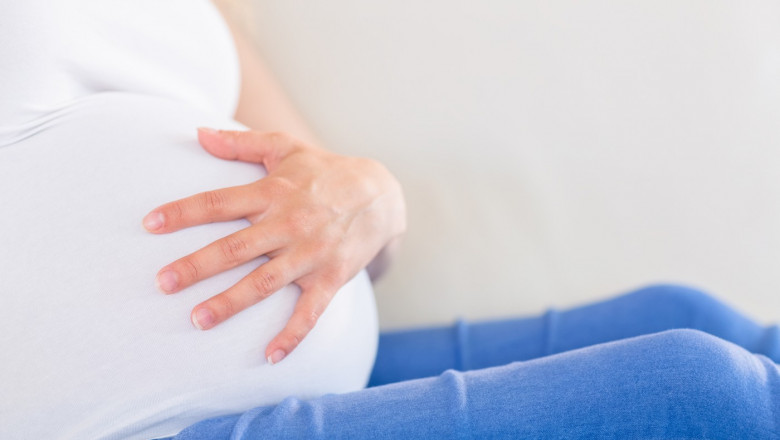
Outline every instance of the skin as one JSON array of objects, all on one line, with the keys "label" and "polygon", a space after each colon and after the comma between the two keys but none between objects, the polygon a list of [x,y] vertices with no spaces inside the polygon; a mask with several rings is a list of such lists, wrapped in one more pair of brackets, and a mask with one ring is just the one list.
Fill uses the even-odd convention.
[{"label": "skin", "polygon": [[287,284],[296,283],[301,289],[301,295],[286,326],[267,346],[265,356],[271,364],[278,363],[298,346],[314,326],[339,288],[366,266],[373,279],[384,270],[406,226],[405,204],[400,184],[386,168],[374,160],[339,155],[323,149],[294,108],[257,53],[235,26],[230,24],[240,59],[242,77],[241,94],[235,119],[255,130],[245,132],[221,131],[205,128],[198,129],[198,138],[203,148],[217,158],[262,164],[269,173],[265,178],[245,185],[206,192],[157,207],[144,218],[144,228],[155,234],[169,233],[195,225],[244,218],[252,224],[245,229],[207,245],[199,250],[165,266],[157,273],[157,286],[166,294],[176,293],[200,281],[262,255],[271,259],[231,287],[196,306],[191,313],[192,322],[198,329],[207,330],[269,296]]}]

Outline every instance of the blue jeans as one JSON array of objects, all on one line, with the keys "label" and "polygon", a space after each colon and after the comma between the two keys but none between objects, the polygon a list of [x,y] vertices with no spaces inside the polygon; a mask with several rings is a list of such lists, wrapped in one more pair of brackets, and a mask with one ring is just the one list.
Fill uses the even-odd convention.
[{"label": "blue jeans", "polygon": [[777,326],[762,327],[712,297],[695,290],[677,286],[653,286],[603,302],[560,312],[552,310],[539,317],[467,324],[463,322],[447,327],[382,333],[369,389],[305,401],[290,397],[277,405],[253,409],[243,414],[214,418],[191,426],[176,436],[175,440],[281,438],[318,438],[429,439],[448,438],[543,438],[746,439],[780,438],[780,377],[776,363],[780,358],[780,334]]}]

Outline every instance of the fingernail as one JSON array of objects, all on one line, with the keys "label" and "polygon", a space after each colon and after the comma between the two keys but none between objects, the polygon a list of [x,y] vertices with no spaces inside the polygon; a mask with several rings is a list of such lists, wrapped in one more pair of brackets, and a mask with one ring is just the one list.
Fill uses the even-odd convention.
[{"label": "fingernail", "polygon": [[280,349],[275,350],[270,356],[268,356],[267,360],[270,365],[273,365],[278,363],[285,358],[286,355],[284,351]]},{"label": "fingernail", "polygon": [[191,318],[194,326],[200,330],[204,330],[209,328],[213,325],[215,320],[214,316],[210,310],[206,306],[198,309],[193,313]]},{"label": "fingernail", "polygon": [[149,231],[155,231],[161,228],[164,222],[164,218],[162,214],[158,212],[151,212],[144,218],[143,222],[143,226]]},{"label": "fingernail", "polygon": [[178,281],[179,277],[177,272],[170,270],[166,270],[157,275],[156,282],[159,290],[165,293],[170,293],[174,291],[178,286]]},{"label": "fingernail", "polygon": [[208,134],[218,134],[218,130],[212,128],[206,127],[198,127],[198,131]]}]

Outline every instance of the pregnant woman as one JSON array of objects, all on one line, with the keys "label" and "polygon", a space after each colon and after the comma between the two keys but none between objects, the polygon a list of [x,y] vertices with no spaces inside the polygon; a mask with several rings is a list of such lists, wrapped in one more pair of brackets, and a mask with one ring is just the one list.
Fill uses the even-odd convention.
[{"label": "pregnant woman", "polygon": [[[388,229],[363,238],[365,224],[386,226],[354,207],[339,205],[351,221],[338,246],[325,248],[334,232],[321,233],[322,213],[313,206],[289,213],[288,203],[304,197],[324,196],[321,180],[309,178],[322,163],[337,168],[349,160],[349,173],[336,169],[314,177],[331,178],[335,171],[364,183],[350,192],[354,203],[371,205],[381,220],[383,205],[373,194],[384,190],[386,175],[361,176],[362,160],[341,158],[321,150],[291,153],[285,161],[269,155],[267,187],[279,194],[258,213],[259,195],[252,200],[254,212],[231,217],[231,221],[187,228],[174,234],[152,235],[141,226],[144,215],[158,206],[208,190],[243,185],[251,192],[266,170],[257,162],[217,160],[197,144],[196,126],[243,129],[232,117],[262,128],[297,132],[300,139],[308,136],[271,83],[264,79],[255,59],[244,63],[258,70],[242,85],[238,57],[230,31],[213,5],[206,1],[66,1],[10,2],[0,7],[0,231],[0,300],[7,317],[0,326],[0,438],[147,438],[174,434],[190,424],[215,415],[233,413],[276,402],[289,395],[312,396],[357,390],[366,385],[374,359],[378,333],[375,306],[369,276],[360,270],[397,231]],[[201,282],[184,270],[180,259],[254,224],[270,227],[266,248],[221,267]],[[224,306],[247,302],[231,293],[248,285],[280,291],[229,320]],[[204,308],[226,322],[204,332],[193,327]],[[164,268],[180,270],[179,288],[193,285],[172,296],[169,281],[154,276]],[[346,253],[357,239],[363,243],[363,253],[347,261],[334,253]],[[285,236],[305,228],[320,234],[312,240],[303,234],[296,243]],[[156,232],[168,232],[180,218],[168,214]],[[300,219],[291,232],[276,226],[292,214]],[[273,106],[259,110],[244,101],[247,95]],[[313,332],[303,339],[314,314],[321,315]],[[324,223],[346,228],[335,214]],[[257,303],[267,292],[250,292]],[[295,165],[296,160],[310,163],[309,169]],[[263,268],[285,269],[281,275]]]},{"label": "pregnant woman", "polygon": [[[373,161],[341,157],[320,149],[241,38],[231,32],[208,1],[33,1],[0,6],[0,288],[3,319],[0,323],[0,438],[147,439],[176,435],[179,439],[265,438],[778,438],[778,327],[762,327],[701,292],[674,286],[651,287],[599,304],[531,318],[382,334],[377,352],[377,323],[369,276],[361,267],[381,268],[385,254],[403,229],[403,200],[395,178]],[[199,130],[195,126],[243,131],[248,126],[263,132]]]}]

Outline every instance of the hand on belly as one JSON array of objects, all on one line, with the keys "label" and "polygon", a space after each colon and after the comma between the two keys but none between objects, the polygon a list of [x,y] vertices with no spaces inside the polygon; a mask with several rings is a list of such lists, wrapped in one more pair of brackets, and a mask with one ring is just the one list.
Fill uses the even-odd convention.
[{"label": "hand on belly", "polygon": [[145,217],[144,226],[153,233],[166,233],[201,224],[246,219],[252,224],[166,266],[158,272],[157,284],[164,293],[174,293],[205,279],[263,255],[271,259],[223,292],[196,306],[191,313],[191,320],[198,329],[207,330],[271,295],[284,286],[293,283],[301,287],[301,295],[286,326],[266,347],[265,355],[271,364],[279,362],[299,344],[314,326],[340,287],[367,265],[389,242],[404,231],[405,211],[400,185],[388,171],[375,161],[338,155],[306,144],[281,133],[235,132],[200,129],[199,139],[204,148],[216,157],[264,165],[269,173],[267,177],[248,184],[205,192],[158,207]]}]

